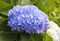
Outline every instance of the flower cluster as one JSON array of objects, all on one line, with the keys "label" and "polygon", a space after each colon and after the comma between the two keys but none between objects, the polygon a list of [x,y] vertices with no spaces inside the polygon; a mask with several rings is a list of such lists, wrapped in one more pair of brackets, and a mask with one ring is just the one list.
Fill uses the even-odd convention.
[{"label": "flower cluster", "polygon": [[49,21],[47,15],[36,7],[37,6],[32,5],[28,5],[22,6],[16,5],[18,6],[15,6],[11,9],[9,10],[8,15],[8,21],[9,19],[8,24],[14,32],[14,30],[20,31],[20,30],[24,31],[28,33],[40,33],[47,29],[49,24]]},{"label": "flower cluster", "polygon": [[53,41],[60,41],[60,27],[53,21],[49,21],[49,29],[47,29],[47,34],[51,37]]}]

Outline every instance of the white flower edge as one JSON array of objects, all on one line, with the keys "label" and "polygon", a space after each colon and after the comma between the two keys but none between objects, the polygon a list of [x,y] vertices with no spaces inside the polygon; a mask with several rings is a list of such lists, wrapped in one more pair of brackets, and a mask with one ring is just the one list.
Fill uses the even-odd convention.
[{"label": "white flower edge", "polygon": [[58,25],[54,22],[53,21],[49,21],[49,29],[47,29],[47,34],[52,37],[53,41],[60,41],[60,29]]}]

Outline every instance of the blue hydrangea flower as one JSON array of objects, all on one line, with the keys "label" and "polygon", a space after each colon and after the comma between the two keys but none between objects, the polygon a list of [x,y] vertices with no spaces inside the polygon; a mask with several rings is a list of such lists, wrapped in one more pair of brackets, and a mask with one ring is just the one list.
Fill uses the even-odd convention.
[{"label": "blue hydrangea flower", "polygon": [[11,9],[9,10],[8,15],[8,21],[9,19],[8,24],[11,28],[13,32],[15,30],[20,31],[21,30],[26,32],[29,33],[41,33],[48,28],[49,22],[48,17],[45,13],[40,10],[35,6],[33,5],[28,5],[22,6],[16,5],[18,6],[15,6]]}]

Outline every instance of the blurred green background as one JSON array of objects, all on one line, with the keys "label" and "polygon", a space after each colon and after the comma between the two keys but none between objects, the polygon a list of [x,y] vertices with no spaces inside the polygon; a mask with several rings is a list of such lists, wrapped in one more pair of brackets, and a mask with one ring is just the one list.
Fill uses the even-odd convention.
[{"label": "blurred green background", "polygon": [[[7,26],[7,21],[8,21],[8,11],[9,11],[9,9],[11,9],[13,6],[16,6],[16,5],[26,5],[26,4],[32,4],[38,7],[41,10],[46,13],[48,16],[50,21],[53,21],[56,22],[60,26],[60,0],[0,0],[0,41],[18,41],[19,40],[19,38],[18,39],[16,38],[18,36],[17,34],[15,35],[16,32],[13,33],[10,28]],[[51,37],[48,36],[47,34],[45,34],[46,37],[45,37],[45,40],[41,40],[41,41],[52,41]],[[35,38],[32,36],[30,39],[31,39],[31,41],[37,41],[37,40],[34,40],[34,39],[38,39],[39,36],[37,38]],[[26,39],[26,40],[24,40],[26,37],[24,38],[23,35],[22,38],[24,38],[24,39],[22,39],[21,41],[29,41]],[[5,33],[5,32],[10,32],[10,33]],[[11,33],[14,34],[11,36]],[[8,37],[5,39],[6,36]],[[12,37],[14,38],[12,39]],[[47,38],[49,38],[47,39]],[[7,39],[9,39],[7,40]],[[6,34],[6,35],[5,35]],[[5,35],[5,36],[4,35]],[[15,36],[14,35],[15,35]],[[16,35],[17,35],[17,36]],[[33,38],[32,37],[33,37]],[[32,38],[32,39],[31,39]],[[17,40],[16,40],[17,39]],[[38,41],[39,41],[39,40]]]}]

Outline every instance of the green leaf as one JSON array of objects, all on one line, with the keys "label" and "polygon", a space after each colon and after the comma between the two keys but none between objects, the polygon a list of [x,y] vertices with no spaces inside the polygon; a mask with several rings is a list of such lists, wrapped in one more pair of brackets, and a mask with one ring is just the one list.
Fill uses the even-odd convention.
[{"label": "green leaf", "polygon": [[1,32],[0,30],[0,41],[16,41],[17,37],[17,34],[19,33],[11,32]]},{"label": "green leaf", "polygon": [[6,15],[7,17],[8,10],[12,8],[12,5],[7,3],[4,1],[2,1],[0,0],[0,14]]},{"label": "green leaf", "polygon": [[10,4],[10,0],[1,0],[5,2],[6,2]]},{"label": "green leaf", "polygon": [[7,19],[6,21],[2,22],[0,25],[0,31],[9,32],[11,32],[11,29],[8,25]]},{"label": "green leaf", "polygon": [[0,16],[0,24],[5,21],[8,19],[2,16]]},{"label": "green leaf", "polygon": [[51,37],[47,34],[46,37],[46,41],[53,41]]},{"label": "green leaf", "polygon": [[50,37],[46,32],[44,35],[44,41],[53,41],[52,37]]},{"label": "green leaf", "polygon": [[33,34],[30,36],[30,40],[33,41],[43,41],[43,34]]},{"label": "green leaf", "polygon": [[60,20],[60,7],[56,8],[52,11],[52,13],[53,17],[51,18],[50,16],[51,20],[55,21],[60,27],[60,22],[59,24]]},{"label": "green leaf", "polygon": [[[20,33],[20,37],[19,41],[26,41],[30,41],[30,34],[24,33],[26,32],[22,32]],[[20,39],[21,39],[22,40],[20,40]]]},{"label": "green leaf", "polygon": [[55,6],[54,1],[55,0],[32,0],[31,3],[35,5],[41,10],[48,14],[51,10],[53,10]]},{"label": "green leaf", "polygon": [[10,2],[13,6],[18,5],[17,2],[20,3],[18,2],[22,3],[18,0],[10,0]]},{"label": "green leaf", "polygon": [[43,34],[29,34],[25,32],[20,32],[20,38],[17,40],[22,41],[43,41]]},{"label": "green leaf", "polygon": [[60,0],[55,0],[55,3],[57,8],[60,7]]}]

